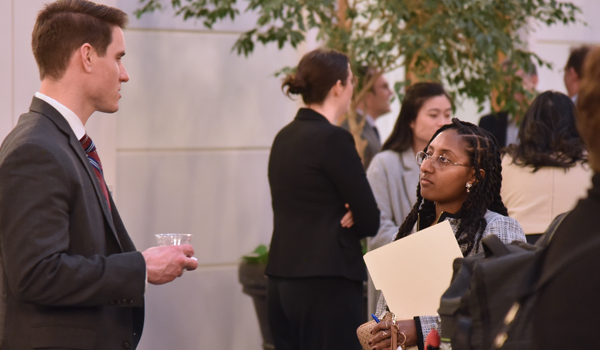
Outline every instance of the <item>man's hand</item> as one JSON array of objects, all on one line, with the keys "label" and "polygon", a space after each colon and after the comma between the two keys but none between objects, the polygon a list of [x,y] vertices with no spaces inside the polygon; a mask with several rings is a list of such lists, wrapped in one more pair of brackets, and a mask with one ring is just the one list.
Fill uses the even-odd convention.
[{"label": "man's hand", "polygon": [[146,250],[142,253],[146,263],[148,282],[154,284],[162,284],[170,282],[183,274],[184,270],[195,270],[198,265],[197,259],[193,258],[194,252],[192,245],[180,245],[176,246],[167,246],[153,247]]}]

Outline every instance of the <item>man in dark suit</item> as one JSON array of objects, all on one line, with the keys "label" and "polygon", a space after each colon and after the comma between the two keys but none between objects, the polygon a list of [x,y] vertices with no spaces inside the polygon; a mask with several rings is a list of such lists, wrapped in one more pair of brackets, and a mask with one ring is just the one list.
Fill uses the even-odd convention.
[{"label": "man in dark suit", "polygon": [[[393,93],[385,76],[370,68],[362,67],[360,73],[364,82],[369,83],[374,80],[372,86],[361,100],[357,102],[357,124],[361,124],[364,120],[364,124],[361,136],[367,143],[362,156],[363,167],[366,171],[372,159],[377,153],[381,151],[382,144],[379,133],[375,124],[375,120],[385,114],[390,112],[391,108],[390,103]],[[345,120],[341,125],[344,129],[351,131],[348,120]]]},{"label": "man in dark suit", "polygon": [[583,66],[586,57],[592,46],[583,45],[570,50],[570,54],[564,69],[564,73],[563,80],[569,97],[576,103],[580,86],[583,76]]},{"label": "man in dark suit", "polygon": [[[479,127],[480,127],[494,135],[500,147],[504,147],[517,142],[518,130],[518,123],[520,116],[513,116],[504,110],[499,112],[489,114],[482,117],[479,122]],[[527,65],[526,70],[518,69],[515,74],[521,78],[523,83],[523,87],[531,92],[535,91],[538,81],[537,69],[533,63]],[[504,69],[513,64],[509,59],[502,64]],[[525,97],[520,94],[515,94],[515,100],[522,101]]]},{"label": "man in dark suit", "polygon": [[146,283],[161,284],[171,281],[182,274],[185,269],[194,270],[198,265],[190,245],[150,248],[142,253],[136,251],[103,179],[101,163],[92,141],[85,133],[84,125],[94,111],[112,113],[118,110],[120,84],[130,79],[121,62],[125,47],[122,29],[127,21],[127,15],[120,10],[82,0],[60,0],[47,6],[39,13],[32,36],[33,51],[40,71],[41,87],[32,102],[28,113],[23,114],[0,148],[0,255],[2,299],[0,306],[0,348],[4,350],[19,349],[131,349],[137,346],[142,332]]}]

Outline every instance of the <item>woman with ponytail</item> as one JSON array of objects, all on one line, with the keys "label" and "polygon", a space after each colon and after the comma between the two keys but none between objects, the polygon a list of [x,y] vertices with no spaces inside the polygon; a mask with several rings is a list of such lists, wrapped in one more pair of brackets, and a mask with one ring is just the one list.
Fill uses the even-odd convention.
[{"label": "woman with ponytail", "polygon": [[[416,160],[420,167],[420,176],[417,191],[417,202],[399,229],[393,240],[400,239],[445,220],[449,220],[463,255],[467,257],[483,251],[481,241],[484,236],[495,234],[504,242],[525,241],[524,232],[517,221],[509,217],[500,195],[502,179],[501,156],[497,143],[488,132],[470,123],[453,118],[452,123],[442,127],[436,132],[423,151],[417,153]],[[397,321],[399,332],[405,333],[407,346],[416,345],[422,349],[424,340],[432,329],[440,329],[437,316],[417,316],[413,319]],[[390,349],[390,333],[384,331],[390,328],[390,321],[379,323],[373,330],[374,337],[371,344],[375,350]],[[382,297],[378,306],[377,315],[385,314],[385,301]]]},{"label": "woman with ponytail", "polygon": [[365,318],[363,307],[363,282],[367,277],[360,240],[365,237],[375,235],[379,226],[379,212],[351,134],[336,125],[336,119],[349,111],[353,90],[353,78],[347,56],[335,51],[318,49],[305,55],[300,62],[296,72],[285,79],[283,89],[289,94],[300,94],[306,106],[299,110],[294,120],[279,132],[272,145],[268,170],[274,217],[274,227],[266,273],[269,278],[267,297],[269,322],[276,350],[361,349],[355,331]]}]

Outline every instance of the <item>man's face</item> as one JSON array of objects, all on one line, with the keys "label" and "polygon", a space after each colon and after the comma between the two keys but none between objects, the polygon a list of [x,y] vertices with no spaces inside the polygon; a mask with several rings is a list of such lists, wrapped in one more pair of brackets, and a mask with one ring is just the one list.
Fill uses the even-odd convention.
[{"label": "man's face", "polygon": [[578,84],[579,78],[574,68],[572,67],[565,67],[564,72],[563,80],[569,97],[574,98],[572,97],[578,94]]},{"label": "man's face", "polygon": [[387,79],[381,74],[376,80],[372,88],[372,91],[367,92],[366,100],[366,104],[367,112],[371,117],[376,118],[386,113],[391,111],[390,102],[393,93],[389,86]]},{"label": "man's face", "polygon": [[122,58],[125,54],[125,46],[123,32],[119,27],[114,26],[112,32],[112,41],[109,45],[104,56],[98,56],[94,50],[94,64],[92,74],[93,85],[91,89],[90,97],[94,110],[107,113],[113,113],[117,111],[119,107],[118,103],[121,96],[120,91],[122,82],[127,82],[129,77],[122,63]]},{"label": "man's face", "polygon": [[[538,83],[538,76],[534,75],[526,74],[521,68],[514,74],[522,79],[523,88],[528,91],[534,94]],[[514,97],[516,101],[520,103],[525,100],[525,96],[519,93],[515,93]]]}]

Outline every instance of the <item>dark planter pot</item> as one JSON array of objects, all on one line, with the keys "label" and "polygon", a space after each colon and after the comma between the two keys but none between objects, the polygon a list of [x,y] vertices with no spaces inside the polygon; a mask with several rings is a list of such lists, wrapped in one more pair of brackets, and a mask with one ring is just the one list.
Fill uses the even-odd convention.
[{"label": "dark planter pot", "polygon": [[238,272],[239,280],[243,287],[243,293],[252,297],[254,305],[257,315],[263,340],[263,350],[273,350],[274,348],[273,342],[269,326],[268,319],[266,295],[267,289],[267,278],[265,275],[265,264],[250,264],[244,262],[240,263]]}]

